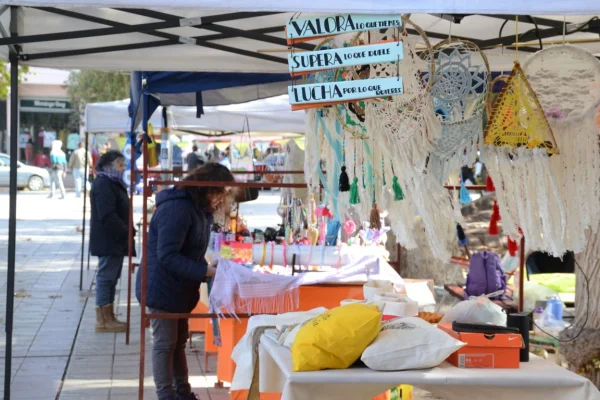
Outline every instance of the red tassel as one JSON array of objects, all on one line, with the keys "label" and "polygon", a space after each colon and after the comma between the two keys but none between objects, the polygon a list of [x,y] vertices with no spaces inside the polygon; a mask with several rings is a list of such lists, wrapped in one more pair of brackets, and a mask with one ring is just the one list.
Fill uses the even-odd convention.
[{"label": "red tassel", "polygon": [[509,236],[508,238],[508,251],[510,255],[510,256],[514,257],[517,255],[518,247],[517,242],[512,240]]},{"label": "red tassel", "polygon": [[495,192],[495,187],[493,182],[490,176],[488,174],[486,181],[486,191],[489,192]]},{"label": "red tassel", "polygon": [[493,208],[493,212],[490,220],[489,231],[488,230],[489,235],[497,235],[499,234],[498,223],[501,217],[500,216],[499,208],[496,201],[495,200]]}]

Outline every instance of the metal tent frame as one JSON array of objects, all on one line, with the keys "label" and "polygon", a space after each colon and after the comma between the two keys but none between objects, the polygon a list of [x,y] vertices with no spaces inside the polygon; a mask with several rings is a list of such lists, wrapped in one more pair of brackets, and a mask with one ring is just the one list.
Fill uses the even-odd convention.
[{"label": "metal tent frame", "polygon": [[[8,30],[0,23],[0,46],[7,46],[11,72],[10,159],[10,176],[9,200],[6,326],[6,346],[4,380],[4,400],[11,400],[11,368],[14,307],[15,259],[16,243],[17,169],[19,108],[18,107],[18,68],[21,61],[25,64],[35,61],[38,65],[46,59],[51,66],[51,59],[143,49],[187,45],[192,45],[279,64],[287,63],[286,58],[217,43],[216,41],[233,38],[250,39],[278,46],[281,51],[289,47],[284,39],[268,35],[283,30],[283,25],[271,26],[245,30],[221,25],[222,22],[242,20],[262,16],[281,14],[277,12],[236,12],[192,18],[187,18],[153,10],[129,8],[119,8],[109,9],[152,18],[159,22],[130,24],[73,11],[77,8],[40,7],[23,7],[16,5],[1,5],[0,16],[10,11],[10,25]],[[19,36],[19,10],[27,8],[106,26],[100,28]],[[97,38],[125,33],[140,33],[161,39],[156,41],[39,52],[24,52],[23,44],[58,41],[69,39]],[[597,18],[578,25],[546,18],[527,17],[537,27],[519,35],[517,41],[539,40],[541,46],[543,39],[562,35],[565,24],[570,27],[565,34],[584,32],[600,34],[600,22]],[[510,48],[517,39],[517,35],[501,35],[497,38],[485,40],[455,36],[473,42],[483,49],[499,46]],[[188,37],[160,31],[167,28],[187,27],[215,32],[210,35]],[[438,14],[437,16],[458,24],[466,15]],[[433,38],[446,39],[448,35],[425,30],[426,35]],[[313,46],[309,44],[296,44],[295,49],[312,50]],[[509,21],[513,15],[484,15]],[[538,47],[518,47],[523,52],[536,52]]]}]

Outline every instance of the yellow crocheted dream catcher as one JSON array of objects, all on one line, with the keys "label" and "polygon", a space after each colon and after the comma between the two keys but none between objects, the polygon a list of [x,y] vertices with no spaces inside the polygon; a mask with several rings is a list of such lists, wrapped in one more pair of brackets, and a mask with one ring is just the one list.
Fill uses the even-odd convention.
[{"label": "yellow crocheted dream catcher", "polygon": [[515,62],[512,72],[507,79],[504,87],[496,100],[485,131],[485,144],[512,149],[524,147],[530,149],[541,148],[546,150],[548,154],[557,154],[558,150],[554,136],[545,114],[519,63]]},{"label": "yellow crocheted dream catcher", "polygon": [[[485,162],[496,189],[496,196],[503,224],[503,232],[514,240],[520,239],[522,230],[530,249],[542,249],[557,256],[564,254],[564,238],[565,216],[560,200],[555,178],[550,167],[550,156],[558,157],[558,147],[545,114],[518,61],[516,61],[514,67],[494,105],[485,132]],[[557,210],[557,214],[550,211]]]}]

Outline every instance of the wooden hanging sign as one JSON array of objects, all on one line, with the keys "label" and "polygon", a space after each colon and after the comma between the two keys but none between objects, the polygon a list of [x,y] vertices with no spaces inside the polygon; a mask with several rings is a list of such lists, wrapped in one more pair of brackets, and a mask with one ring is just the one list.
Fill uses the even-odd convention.
[{"label": "wooden hanging sign", "polygon": [[286,25],[286,35],[288,44],[300,43],[331,36],[347,33],[379,29],[398,28],[402,27],[403,23],[401,15],[364,15],[340,14],[340,15],[298,19],[291,19]]},{"label": "wooden hanging sign", "polygon": [[403,59],[403,47],[401,42],[395,41],[390,41],[371,45],[339,48],[308,52],[292,53],[288,55],[289,72],[293,76],[304,75],[312,72],[358,65],[365,65],[398,61]]},{"label": "wooden hanging sign", "polygon": [[321,107],[352,101],[399,95],[403,93],[403,89],[402,78],[394,77],[389,78],[382,78],[333,82],[299,85],[293,85],[288,87],[289,100],[293,110],[298,110]]}]

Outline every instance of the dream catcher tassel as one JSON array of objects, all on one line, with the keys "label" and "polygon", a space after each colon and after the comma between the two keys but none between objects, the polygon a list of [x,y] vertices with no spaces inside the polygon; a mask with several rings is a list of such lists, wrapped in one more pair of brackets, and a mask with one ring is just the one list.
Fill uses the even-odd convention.
[{"label": "dream catcher tassel", "polygon": [[462,228],[461,224],[456,223],[456,231],[458,240],[460,245],[462,246],[466,246],[468,242],[468,240],[463,228]]},{"label": "dream catcher tassel", "polygon": [[348,175],[346,171],[346,167],[342,165],[339,180],[339,191],[342,192],[346,192],[350,190],[351,188]]},{"label": "dream catcher tassel", "polygon": [[459,194],[459,200],[462,205],[470,204],[472,201],[470,194],[465,185],[465,182],[463,178],[461,178]]},{"label": "dream catcher tassel", "polygon": [[398,181],[398,177],[394,175],[393,180],[392,188],[394,193],[394,199],[395,201],[399,201],[404,200],[404,194],[400,185]]},{"label": "dream catcher tassel", "polygon": [[510,256],[515,257],[517,254],[518,249],[518,245],[516,241],[513,240],[509,237],[507,237],[508,241],[508,251],[510,255]]},{"label": "dream catcher tassel", "polygon": [[310,224],[315,225],[317,224],[316,205],[313,192],[309,194],[308,203],[308,214],[309,212],[308,218],[307,218]]},{"label": "dream catcher tassel", "polygon": [[492,179],[491,176],[488,175],[486,181],[486,191],[489,192],[495,192],[496,190]]},{"label": "dream catcher tassel", "polygon": [[358,178],[355,176],[353,179],[352,185],[350,187],[350,199],[349,201],[351,205],[355,205],[360,203],[360,199],[358,189]]},{"label": "dream catcher tassel", "polygon": [[341,171],[339,178],[339,191],[342,192],[346,192],[350,190],[350,183],[345,164],[346,164],[345,157],[345,142],[342,138],[343,143],[342,144],[342,158],[343,156]]},{"label": "dream catcher tassel", "polygon": [[381,220],[379,211],[376,203],[373,203],[370,215],[370,227],[371,229],[380,230],[381,228]]},{"label": "dream catcher tassel", "polygon": [[498,221],[501,219],[500,214],[499,207],[496,201],[494,201],[492,216],[491,217],[488,231],[489,235],[497,235],[499,234]]}]

